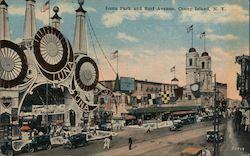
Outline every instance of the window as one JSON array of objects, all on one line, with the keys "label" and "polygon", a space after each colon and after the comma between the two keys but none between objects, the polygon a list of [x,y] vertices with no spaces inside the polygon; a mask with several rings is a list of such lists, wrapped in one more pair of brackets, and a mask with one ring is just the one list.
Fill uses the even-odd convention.
[{"label": "window", "polygon": [[192,66],[192,62],[193,63],[191,58],[190,60],[189,58],[189,66]]},{"label": "window", "polygon": [[188,95],[188,100],[191,100],[192,99],[191,95]]},{"label": "window", "polygon": [[202,69],[206,68],[205,67],[205,62],[202,62]]}]

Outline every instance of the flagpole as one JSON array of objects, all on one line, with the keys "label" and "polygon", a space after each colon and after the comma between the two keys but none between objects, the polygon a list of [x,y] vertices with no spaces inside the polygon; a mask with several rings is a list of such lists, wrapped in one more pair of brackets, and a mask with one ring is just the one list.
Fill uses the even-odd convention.
[{"label": "flagpole", "polygon": [[206,37],[204,32],[204,52],[206,52],[206,48],[205,37]]},{"label": "flagpole", "polygon": [[174,70],[174,78],[176,78],[175,71],[175,67]]},{"label": "flagpole", "polygon": [[193,28],[192,30],[192,49],[193,47]]},{"label": "flagpole", "polygon": [[50,0],[49,1],[49,27],[50,25]]},{"label": "flagpole", "polygon": [[118,74],[118,62],[119,52],[117,52],[117,76]]}]

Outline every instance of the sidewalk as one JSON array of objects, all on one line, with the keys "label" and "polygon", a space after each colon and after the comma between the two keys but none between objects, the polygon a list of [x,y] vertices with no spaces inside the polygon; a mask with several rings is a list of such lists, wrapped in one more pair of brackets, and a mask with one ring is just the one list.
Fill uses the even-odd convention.
[{"label": "sidewalk", "polygon": [[119,148],[111,149],[107,151],[102,152],[94,155],[98,156],[115,155],[115,156],[132,155],[141,155],[156,149],[164,148],[167,146],[174,146],[175,144],[189,140],[195,137],[199,137],[205,134],[203,133],[213,127],[205,127],[207,128],[203,128],[197,132],[195,131],[184,131],[180,133],[177,135],[171,135],[156,139],[152,141],[152,140],[145,141],[141,143],[133,143],[132,148],[132,150],[129,150],[127,145]]},{"label": "sidewalk", "polygon": [[225,140],[221,147],[221,156],[250,156],[250,132],[245,132],[241,131],[240,134],[237,134],[234,130],[232,120],[228,120],[227,127],[225,135]]}]

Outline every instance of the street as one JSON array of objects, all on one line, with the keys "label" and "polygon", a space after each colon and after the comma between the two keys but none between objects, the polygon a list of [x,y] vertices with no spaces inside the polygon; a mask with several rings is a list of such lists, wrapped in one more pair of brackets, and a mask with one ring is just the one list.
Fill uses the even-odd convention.
[{"label": "street", "polygon": [[[206,143],[206,131],[212,129],[212,123],[206,122],[201,123],[193,124],[183,126],[181,131],[169,131],[169,127],[154,130],[150,133],[146,133],[146,129],[126,127],[124,131],[118,132],[118,136],[114,137],[111,143],[111,149],[107,150],[103,150],[103,140],[98,140],[89,142],[87,146],[74,149],[65,149],[61,146],[48,151],[44,150],[33,153],[24,153],[19,155],[25,155],[36,156],[40,155],[67,156],[71,156],[85,155],[138,155],[171,155],[179,155],[182,150],[186,147],[190,146],[205,147],[209,147],[210,150],[213,143]],[[131,136],[133,140],[133,145],[131,151],[128,150],[128,137]]]}]

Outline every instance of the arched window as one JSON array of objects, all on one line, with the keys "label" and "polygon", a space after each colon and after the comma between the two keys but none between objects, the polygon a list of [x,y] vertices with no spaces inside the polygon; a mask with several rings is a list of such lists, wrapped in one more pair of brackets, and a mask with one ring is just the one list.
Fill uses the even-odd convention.
[{"label": "arched window", "polygon": [[206,68],[205,67],[205,62],[202,62],[202,69]]},{"label": "arched window", "polygon": [[192,59],[189,59],[189,66],[192,66],[193,62],[192,63]]}]

